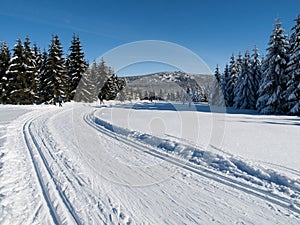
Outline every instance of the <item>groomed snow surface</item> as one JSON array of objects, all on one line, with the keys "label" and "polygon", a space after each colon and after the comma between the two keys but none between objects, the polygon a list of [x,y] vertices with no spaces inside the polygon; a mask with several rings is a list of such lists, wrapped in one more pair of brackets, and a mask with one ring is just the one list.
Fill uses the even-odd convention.
[{"label": "groomed snow surface", "polygon": [[300,155],[299,151],[300,119],[296,117],[256,115],[254,111],[236,111],[230,110],[225,114],[222,109],[210,109],[207,105],[203,104],[189,106],[178,103],[156,102],[143,102],[127,103],[109,102],[105,105],[70,103],[66,104],[61,108],[53,106],[0,106],[0,224],[285,224],[300,224]]}]

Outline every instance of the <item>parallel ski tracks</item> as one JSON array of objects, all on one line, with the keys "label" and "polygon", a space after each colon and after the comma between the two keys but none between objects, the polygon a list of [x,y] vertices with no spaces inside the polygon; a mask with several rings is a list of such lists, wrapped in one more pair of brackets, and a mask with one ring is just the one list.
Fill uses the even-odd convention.
[{"label": "parallel ski tracks", "polygon": [[33,166],[37,179],[39,185],[42,193],[43,198],[49,210],[52,219],[54,224],[64,224],[68,221],[72,221],[72,224],[82,224],[78,216],[70,203],[64,194],[50,167],[49,163],[46,158],[44,154],[42,149],[47,146],[40,146],[37,140],[34,136],[31,130],[31,125],[35,118],[32,117],[25,122],[22,129],[24,140],[26,144]]},{"label": "parallel ski tracks", "polygon": [[300,217],[300,204],[292,201],[292,199],[277,195],[271,192],[271,190],[261,189],[241,181],[234,177],[227,176],[222,173],[201,165],[197,165],[185,160],[183,160],[170,154],[166,153],[160,151],[154,147],[144,144],[140,142],[136,142],[122,135],[109,130],[95,122],[95,117],[94,113],[86,114],[83,119],[86,123],[98,131],[106,135],[111,138],[115,139],[117,138],[121,142],[133,148],[143,152],[152,156],[163,160],[173,165],[214,181],[241,191],[248,194],[269,202],[270,203],[284,208],[298,214],[294,216]]}]

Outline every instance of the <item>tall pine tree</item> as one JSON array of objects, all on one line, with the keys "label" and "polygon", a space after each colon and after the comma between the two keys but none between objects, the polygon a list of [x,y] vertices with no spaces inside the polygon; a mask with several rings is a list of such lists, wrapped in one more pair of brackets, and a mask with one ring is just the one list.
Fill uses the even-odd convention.
[{"label": "tall pine tree", "polygon": [[91,69],[87,69],[87,72],[84,74],[83,75],[77,87],[77,89],[76,93],[74,97],[74,101],[79,102],[89,102],[89,103],[93,102],[97,100],[96,89],[95,76],[94,78],[93,70]]},{"label": "tall pine tree", "polygon": [[50,74],[45,72],[47,72],[47,68],[48,54],[46,50],[44,48],[43,54],[42,52],[40,66],[38,76],[39,81],[38,90],[39,102],[42,103],[47,103],[47,102],[50,98],[48,91],[48,82],[50,81],[48,77],[46,77]]},{"label": "tall pine tree", "polygon": [[211,91],[210,97],[210,101],[209,101],[211,105],[220,106],[225,106],[224,97],[222,87],[222,79],[220,71],[219,66],[217,65],[214,76],[215,79],[214,79]]},{"label": "tall pine tree", "polygon": [[6,72],[8,69],[11,56],[9,49],[6,43],[4,42],[5,43],[0,43],[0,103],[6,103],[5,95],[5,92],[7,84],[7,77]]},{"label": "tall pine tree", "polygon": [[25,104],[31,104],[38,101],[37,85],[37,78],[38,74],[36,62],[36,57],[34,53],[31,48],[30,44],[31,44],[30,40],[27,36],[24,43],[24,63],[26,68],[25,72],[25,76],[22,82],[22,86],[24,98],[22,102]]},{"label": "tall pine tree", "polygon": [[64,99],[68,94],[68,79],[66,74],[66,70],[65,61],[63,57],[63,52],[61,44],[59,39],[57,35],[53,35],[46,62],[45,67],[43,80],[45,89],[44,88],[45,97],[44,101],[51,104],[56,104],[59,96],[62,96]]},{"label": "tall pine tree", "polygon": [[291,47],[290,54],[290,60],[288,64],[287,71],[288,74],[290,78],[287,84],[286,99],[287,97],[287,105],[288,113],[292,115],[296,115],[300,116],[300,14],[299,14],[297,19],[295,19],[296,24],[292,29],[292,34],[290,40]]},{"label": "tall pine tree", "polygon": [[11,104],[22,104],[23,92],[22,82],[24,82],[26,72],[26,68],[24,62],[24,47],[21,39],[18,39],[16,44],[13,49],[13,56],[10,61],[9,63],[9,67],[6,73],[7,80],[7,84],[5,89],[4,98],[6,99],[6,103]]},{"label": "tall pine tree", "polygon": [[226,85],[227,91],[226,89],[227,94],[226,99],[226,106],[230,107],[233,106],[234,94],[234,88],[236,84],[238,78],[238,74],[237,61],[236,63],[234,54],[232,54],[230,62],[229,69],[230,76],[231,82],[228,78],[226,81]]},{"label": "tall pine tree", "polygon": [[224,91],[223,91],[225,100],[225,104],[228,108],[229,107],[233,105],[233,84],[231,74],[228,65],[226,64],[223,77],[224,77]]},{"label": "tall pine tree", "polygon": [[234,106],[235,108],[250,109],[255,109],[256,101],[255,96],[255,92],[254,88],[255,86],[254,82],[255,82],[251,68],[251,66],[252,68],[250,55],[248,51],[246,51],[245,54],[244,58],[242,59],[241,66],[237,83],[234,90],[235,90]]},{"label": "tall pine tree", "polygon": [[263,79],[259,91],[259,95],[257,103],[257,108],[261,113],[268,114],[282,114],[285,110],[283,106],[284,104],[284,94],[286,87],[287,80],[286,69],[289,57],[288,53],[289,49],[289,43],[287,39],[287,35],[284,34],[284,30],[281,26],[283,25],[278,20],[274,26],[273,32],[270,38],[268,50],[268,53],[265,59],[264,64]]},{"label": "tall pine tree", "polygon": [[[255,46],[253,50],[253,52],[251,62],[252,66],[251,67],[251,71],[253,79],[253,90],[255,102],[257,102],[258,96],[259,85],[260,85],[262,74],[262,67],[260,57],[260,55],[257,47]],[[256,109],[256,104],[255,107]]]},{"label": "tall pine tree", "polygon": [[69,84],[70,82],[69,89],[70,87],[69,94],[65,97],[69,100],[73,100],[75,95],[76,89],[78,85],[81,78],[86,75],[85,74],[87,69],[87,64],[84,58],[84,54],[79,37],[74,34],[72,42],[69,50],[70,54],[68,55],[66,60],[67,74],[69,78]]},{"label": "tall pine tree", "polygon": [[33,46],[33,52],[35,59],[35,65],[36,63],[35,72],[36,73],[35,80],[35,93],[36,93],[35,97],[35,101],[36,103],[40,103],[42,102],[41,95],[41,84],[42,86],[41,79],[41,70],[43,63],[43,56],[39,47],[35,44]]}]

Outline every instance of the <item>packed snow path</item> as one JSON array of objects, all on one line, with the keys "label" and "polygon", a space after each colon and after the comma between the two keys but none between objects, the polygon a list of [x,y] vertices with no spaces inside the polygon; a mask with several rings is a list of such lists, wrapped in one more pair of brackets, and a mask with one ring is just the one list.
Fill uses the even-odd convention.
[{"label": "packed snow path", "polygon": [[[11,121],[1,123],[1,138],[5,139],[1,148],[0,224],[199,224],[300,224],[299,195],[299,180],[281,175],[275,171],[258,169],[235,157],[225,159],[211,153],[208,161],[219,163],[210,164],[201,157],[201,149],[192,149],[194,154],[177,155],[175,149],[171,152],[172,145],[187,150],[188,146],[180,140],[160,140],[154,137],[114,126],[103,120],[98,115],[102,109],[78,104],[69,104],[62,108],[50,107],[31,107],[31,111],[16,119],[12,117]],[[19,114],[25,113],[23,109],[19,109]],[[221,170],[225,165],[227,172]],[[157,141],[163,145],[156,145]]]}]

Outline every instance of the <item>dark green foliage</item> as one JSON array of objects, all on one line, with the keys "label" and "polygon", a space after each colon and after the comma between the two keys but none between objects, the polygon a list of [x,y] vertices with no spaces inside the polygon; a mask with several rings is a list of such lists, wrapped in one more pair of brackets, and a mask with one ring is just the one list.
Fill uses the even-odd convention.
[{"label": "dark green foliage", "polygon": [[5,103],[14,104],[33,104],[37,99],[36,79],[37,75],[36,66],[36,58],[34,54],[31,49],[30,45],[31,43],[27,36],[23,46],[21,39],[17,39],[17,45],[13,48],[14,53],[12,58],[9,63],[9,67],[7,70],[7,80],[5,92]]},{"label": "dark green foliage", "polygon": [[9,49],[6,43],[0,43],[0,103],[4,103],[6,102],[5,93],[7,82],[7,78],[6,71],[7,71],[9,67],[9,63],[11,56]]},{"label": "dark green foliage", "polygon": [[254,92],[255,84],[255,79],[254,79],[251,67],[252,67],[250,55],[249,54],[246,50],[244,58],[242,59],[241,66],[238,78],[237,83],[234,90],[235,91],[234,106],[235,108],[248,109],[255,109],[256,105],[256,101]]},{"label": "dark green foliage", "polygon": [[288,77],[286,73],[287,64],[289,59],[288,50],[289,52],[289,43],[287,39],[287,35],[284,34],[284,30],[281,26],[281,22],[277,21],[274,26],[273,32],[270,38],[269,44],[268,53],[264,62],[264,67],[263,76],[259,91],[258,93],[259,95],[257,103],[257,107],[258,111],[264,114],[281,114],[285,113],[284,105],[285,102],[284,95],[286,88]]},{"label": "dark green foliage", "polygon": [[40,66],[38,74],[39,81],[39,85],[37,86],[38,90],[39,102],[42,103],[46,102],[48,98],[47,87],[47,82],[46,84],[47,79],[46,75],[47,63],[48,54],[46,50],[44,50],[41,56],[42,60],[41,58]]},{"label": "dark green foliage", "polygon": [[233,84],[231,74],[228,65],[226,65],[224,72],[224,93],[225,105],[229,107],[233,105],[233,96],[234,98],[233,89]]},{"label": "dark green foliage", "polygon": [[22,82],[25,82],[26,74],[26,68],[24,62],[24,48],[21,39],[18,39],[16,44],[13,49],[13,56],[11,60],[10,59],[9,67],[6,73],[7,76],[7,80],[6,87],[4,95],[5,95],[5,103],[12,104],[20,104],[25,96],[24,95],[24,91],[26,90],[22,90]]},{"label": "dark green foliage", "polygon": [[37,91],[37,78],[38,72],[37,70],[38,68],[36,64],[36,56],[32,50],[30,46],[31,43],[28,37],[25,39],[24,46],[24,63],[26,68],[25,73],[25,77],[23,78],[22,85],[21,89],[25,92],[23,93],[25,98],[23,99],[22,104],[31,104],[37,101],[38,100]]},{"label": "dark green foliage", "polygon": [[57,98],[61,95],[64,99],[68,95],[69,85],[67,76],[66,72],[65,61],[63,57],[63,53],[61,44],[57,35],[54,35],[52,38],[50,47],[48,51],[48,56],[46,62],[43,76],[44,76],[43,80],[45,87],[44,91],[45,95],[44,97],[44,101],[50,104],[57,104]]},{"label": "dark green foliage", "polygon": [[82,77],[86,75],[87,69],[87,64],[85,60],[84,59],[84,53],[82,50],[82,48],[80,40],[78,36],[74,35],[73,38],[71,46],[69,49],[70,53],[67,57],[66,62],[67,73],[69,81],[67,82],[71,85],[69,85],[69,89],[67,92],[66,99],[69,100],[73,100],[75,95],[76,89]]},{"label": "dark green foliage", "polygon": [[120,91],[118,82],[118,78],[112,72],[104,84],[100,91],[100,95],[102,95],[105,100],[115,100],[119,91]]},{"label": "dark green foliage", "polygon": [[287,98],[286,105],[286,106],[288,114],[300,116],[300,14],[299,14],[297,19],[295,19],[296,24],[292,29],[292,34],[290,40],[291,47],[290,54],[290,60],[287,67],[287,73],[289,77],[289,80],[287,84],[287,89],[285,94],[286,100]]},{"label": "dark green foliage", "polygon": [[[262,66],[260,58],[260,55],[258,51],[258,48],[255,46],[253,50],[253,52],[251,62],[251,72],[253,79],[253,96],[255,100],[256,103],[258,98],[258,93],[259,87],[262,77]],[[255,107],[256,109],[256,106]]]},{"label": "dark green foliage", "polygon": [[40,96],[41,88],[41,84],[42,86],[41,79],[41,70],[43,63],[43,56],[39,47],[35,44],[33,46],[33,53],[35,57],[35,75],[36,73],[35,80],[35,103],[39,104],[39,103],[43,102],[41,100],[41,94]]},{"label": "dark green foliage", "polygon": [[[98,100],[99,96],[103,96],[103,99],[108,100],[112,100],[116,99],[118,94],[123,95],[125,94],[119,92],[124,88],[126,84],[125,79],[121,78],[118,78],[110,67],[106,66],[104,59],[102,59],[98,65],[95,61],[87,71],[87,73],[83,75],[77,87],[74,101],[92,102]],[[118,99],[123,99],[126,97],[120,95]]]},{"label": "dark green foliage", "polygon": [[219,71],[219,66],[217,65],[214,76],[215,76],[215,80],[214,78],[212,88],[211,90],[209,102],[211,105],[218,106],[224,106],[225,102],[224,101],[224,97],[222,89],[222,80],[223,80],[221,76],[220,69]]}]

